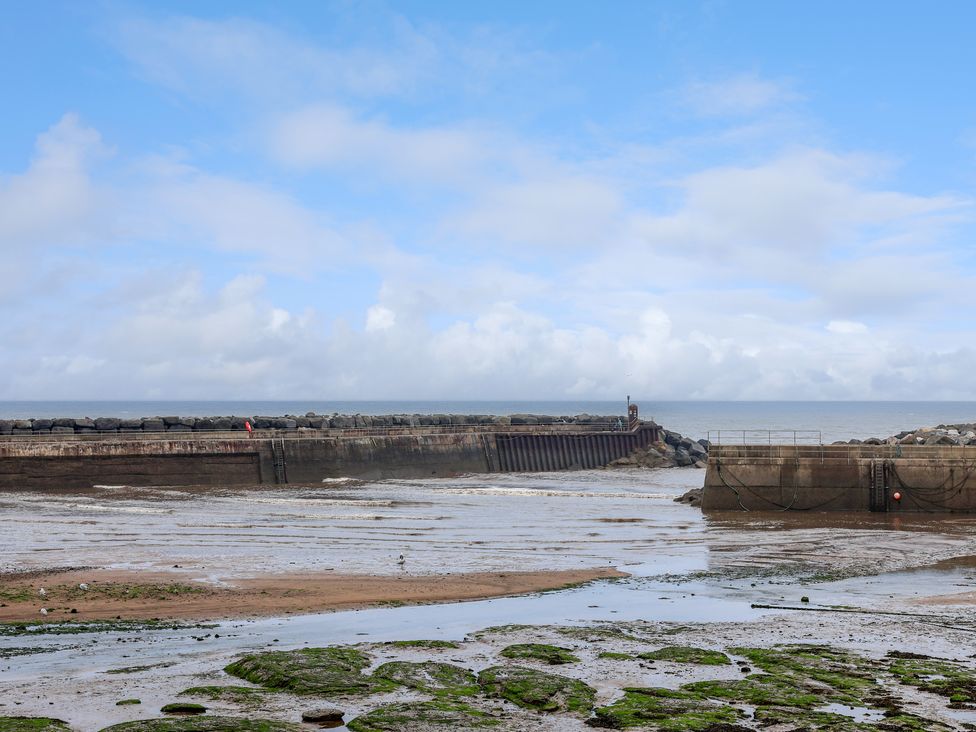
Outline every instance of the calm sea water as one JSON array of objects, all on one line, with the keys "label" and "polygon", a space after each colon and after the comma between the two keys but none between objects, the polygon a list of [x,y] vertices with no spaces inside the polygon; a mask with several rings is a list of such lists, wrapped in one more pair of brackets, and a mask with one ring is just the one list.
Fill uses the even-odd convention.
[{"label": "calm sea water", "polygon": [[[903,430],[946,423],[976,422],[976,402],[751,402],[657,401],[637,399],[643,418],[652,418],[667,428],[698,439],[715,430],[810,430],[820,434],[806,436],[808,440],[821,438],[826,442],[850,438],[883,437]],[[83,417],[113,416],[127,418],[170,415],[191,416],[240,415],[244,416],[319,413],[365,414],[424,413],[493,414],[534,413],[556,415],[592,414],[609,415],[626,413],[626,400],[612,401],[327,401],[321,400],[255,401],[0,401],[0,418]]]}]

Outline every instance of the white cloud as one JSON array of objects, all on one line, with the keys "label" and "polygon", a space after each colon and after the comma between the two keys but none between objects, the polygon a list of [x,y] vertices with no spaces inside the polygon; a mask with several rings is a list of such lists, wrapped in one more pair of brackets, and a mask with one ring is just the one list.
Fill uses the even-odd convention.
[{"label": "white cloud", "polygon": [[354,168],[367,177],[373,175],[384,176],[390,174],[412,179],[417,176],[453,180],[469,175],[472,168],[483,160],[484,150],[477,136],[459,129],[437,128],[398,129],[378,120],[357,119],[347,110],[334,106],[318,106],[301,109],[283,117],[273,131],[271,149],[276,159],[290,166],[303,168],[324,167]]},{"label": "white cloud", "polygon": [[829,332],[841,335],[856,335],[863,334],[868,332],[868,327],[863,323],[854,321],[838,320],[832,320],[827,324],[826,328]]},{"label": "white cloud", "polygon": [[679,102],[695,113],[704,116],[733,116],[754,114],[796,100],[800,97],[791,89],[791,84],[764,79],[755,74],[739,74],[716,81],[698,81],[688,84],[677,96]]},{"label": "white cloud", "polygon": [[374,305],[367,310],[366,317],[365,329],[367,333],[386,330],[394,327],[396,323],[396,313],[389,308],[379,305]]}]

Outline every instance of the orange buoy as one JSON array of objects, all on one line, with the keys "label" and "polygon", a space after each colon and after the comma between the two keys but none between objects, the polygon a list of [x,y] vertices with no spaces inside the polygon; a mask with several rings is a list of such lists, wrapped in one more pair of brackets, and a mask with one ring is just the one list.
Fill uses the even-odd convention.
[{"label": "orange buoy", "polygon": [[901,500],[901,493],[896,491],[893,495],[894,500],[899,501]]}]

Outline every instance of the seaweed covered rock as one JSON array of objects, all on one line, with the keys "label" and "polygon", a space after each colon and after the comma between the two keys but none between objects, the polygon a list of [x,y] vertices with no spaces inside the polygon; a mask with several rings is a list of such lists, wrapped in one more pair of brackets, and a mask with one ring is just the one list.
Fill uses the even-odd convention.
[{"label": "seaweed covered rock", "polygon": [[64,722],[59,719],[16,716],[0,716],[0,732],[70,732],[70,727]]},{"label": "seaweed covered rock", "polygon": [[502,657],[513,659],[526,659],[537,660],[550,665],[558,665],[579,662],[579,658],[572,653],[570,649],[553,645],[537,643],[512,644],[499,652]]},{"label": "seaweed covered rock", "polygon": [[976,674],[972,669],[951,661],[921,656],[907,657],[911,654],[889,653],[888,657],[893,659],[890,665],[890,671],[900,682],[923,691],[939,695],[948,698],[951,702],[950,706],[961,706],[976,703]]},{"label": "seaweed covered rock", "polygon": [[285,690],[298,694],[341,695],[365,695],[393,689],[395,684],[385,679],[367,676],[362,673],[371,661],[368,655],[354,648],[337,646],[333,647],[265,652],[245,656],[226,667],[225,671],[232,675],[271,689]]},{"label": "seaweed covered rock", "polygon": [[308,729],[298,724],[262,719],[250,719],[219,716],[201,716],[186,718],[168,718],[134,721],[117,724],[103,729],[99,732],[303,732]]},{"label": "seaweed covered rock", "polygon": [[721,729],[727,730],[748,729],[734,724],[745,715],[737,708],[712,702],[695,693],[685,691],[660,688],[625,688],[623,697],[612,704],[595,710],[595,716],[587,721],[588,726],[613,729],[646,728],[671,731],[704,732]]},{"label": "seaweed covered rock", "polygon": [[439,701],[411,702],[385,705],[353,719],[346,725],[351,732],[451,732],[458,730],[493,728],[503,728],[500,720],[469,705],[454,701]]},{"label": "seaweed covered rock", "polygon": [[179,692],[178,696],[188,696],[205,698],[216,701],[224,701],[242,705],[255,705],[261,703],[268,694],[275,693],[264,689],[240,686],[213,686],[204,686],[192,687]]},{"label": "seaweed covered rock", "polygon": [[666,646],[655,651],[637,654],[641,658],[647,660],[676,662],[681,663],[691,663],[705,665],[727,665],[731,663],[730,659],[723,652],[689,646]]},{"label": "seaweed covered rock", "polygon": [[480,692],[476,676],[470,671],[452,664],[432,661],[416,662],[394,661],[382,665],[374,671],[374,676],[411,688],[430,693],[454,695],[474,695]]},{"label": "seaweed covered rock", "polygon": [[586,712],[593,708],[596,692],[592,687],[578,680],[525,667],[515,666],[497,666],[486,669],[479,674],[479,683],[488,695],[505,699],[525,708],[545,712],[560,712],[565,711]]}]

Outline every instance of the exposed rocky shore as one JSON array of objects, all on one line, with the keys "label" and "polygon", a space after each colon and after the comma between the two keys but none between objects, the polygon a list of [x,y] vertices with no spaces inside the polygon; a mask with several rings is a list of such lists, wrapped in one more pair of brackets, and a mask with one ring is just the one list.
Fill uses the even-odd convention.
[{"label": "exposed rocky shore", "polygon": [[278,416],[231,416],[197,417],[160,416],[125,419],[115,417],[71,418],[0,419],[0,435],[61,434],[164,432],[196,432],[245,430],[247,422],[254,429],[296,430],[303,429],[353,429],[464,425],[495,425],[499,426],[526,425],[577,424],[614,428],[619,424],[626,424],[626,416],[581,414],[569,416],[517,414],[503,416],[462,414],[322,415],[309,412],[303,416],[292,415]]},{"label": "exposed rocky shore", "polygon": [[898,445],[955,445],[959,446],[976,445],[976,423],[963,423],[959,424],[941,424],[936,427],[924,427],[909,431],[903,431],[885,438],[852,439],[847,441],[837,441],[832,444]]},{"label": "exposed rocky shore", "polygon": [[676,432],[662,429],[662,441],[653,444],[646,448],[638,449],[628,456],[617,460],[610,464],[610,467],[644,467],[648,468],[671,467],[695,467],[702,468],[706,466],[710,444],[707,439],[693,440]]}]

